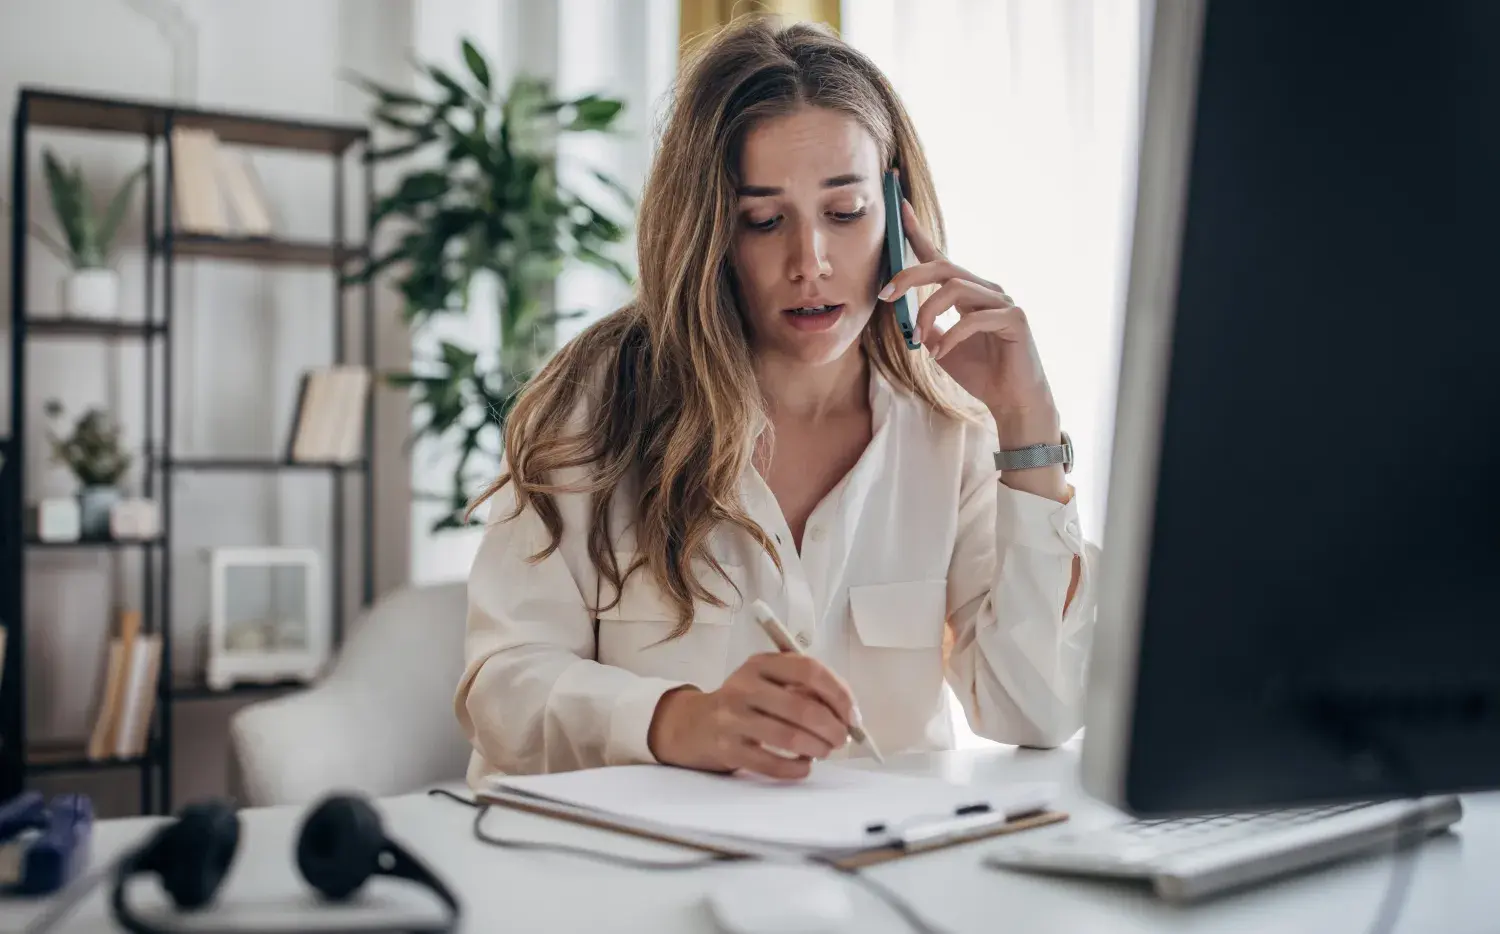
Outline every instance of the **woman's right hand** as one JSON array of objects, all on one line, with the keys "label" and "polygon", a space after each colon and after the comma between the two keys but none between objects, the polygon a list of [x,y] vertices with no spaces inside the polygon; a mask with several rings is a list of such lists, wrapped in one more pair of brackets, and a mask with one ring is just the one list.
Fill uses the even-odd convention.
[{"label": "woman's right hand", "polygon": [[717,690],[706,693],[692,687],[667,692],[659,702],[648,731],[648,743],[657,760],[665,764],[711,771],[744,770],[779,779],[799,779],[809,775],[812,760],[824,757],[847,742],[853,707],[852,696],[843,681],[817,659],[789,653],[767,653],[749,657]]}]

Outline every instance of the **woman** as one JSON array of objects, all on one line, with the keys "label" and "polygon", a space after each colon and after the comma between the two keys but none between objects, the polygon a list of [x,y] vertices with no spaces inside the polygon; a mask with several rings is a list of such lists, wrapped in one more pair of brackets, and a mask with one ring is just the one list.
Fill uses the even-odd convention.
[{"label": "woman", "polygon": [[[1023,313],[999,285],[946,261],[934,189],[915,131],[890,85],[866,58],[820,29],[750,19],[719,35],[686,69],[640,203],[638,297],[566,344],[526,389],[507,422],[506,471],[477,502],[492,499],[487,527],[470,576],[468,634],[455,711],[474,748],[468,778],[644,762],[799,779],[817,759],[863,753],[847,739],[855,699],[871,737],[885,755],[954,745],[947,681],[976,733],[1001,742],[1052,747],[1078,729],[1082,672],[1093,615],[1091,562],[1062,464],[998,471],[996,453],[1062,442],[1061,423]],[[918,263],[895,277],[893,292],[935,286],[918,313],[919,350],[907,350],[881,285],[885,220],[880,182],[886,168],[898,169],[906,198],[902,219]],[[748,611],[756,598],[770,605],[808,654],[777,654]],[[959,319],[944,332],[935,319],[951,308]]]}]

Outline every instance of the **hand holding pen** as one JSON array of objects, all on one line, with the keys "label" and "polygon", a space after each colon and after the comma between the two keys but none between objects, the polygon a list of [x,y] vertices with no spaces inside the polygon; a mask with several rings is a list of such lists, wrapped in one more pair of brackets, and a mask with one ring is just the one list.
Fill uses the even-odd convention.
[{"label": "hand holding pen", "polygon": [[[805,657],[805,653],[800,649],[780,621],[763,601],[757,599],[752,606],[752,612],[762,629],[777,647],[779,651]],[[878,748],[865,730],[861,714],[857,704],[851,699],[851,707],[845,720],[849,725],[850,735],[865,747],[876,760],[883,763],[884,759]]]},{"label": "hand holding pen", "polygon": [[679,688],[661,697],[648,730],[648,745],[659,763],[713,771],[747,771],[779,779],[801,779],[810,773],[812,760],[824,758],[846,743],[860,721],[853,697],[841,679],[818,660],[793,650],[752,655],[716,689],[708,693],[692,687]]}]

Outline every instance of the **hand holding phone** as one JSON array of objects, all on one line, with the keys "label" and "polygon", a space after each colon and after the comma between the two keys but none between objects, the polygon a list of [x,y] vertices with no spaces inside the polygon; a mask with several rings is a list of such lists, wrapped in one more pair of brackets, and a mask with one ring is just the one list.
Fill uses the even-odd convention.
[{"label": "hand holding phone", "polygon": [[[886,284],[905,267],[906,243],[902,223],[902,198],[895,170],[886,170],[883,183],[887,232],[885,241],[887,276],[880,286]],[[915,318],[908,295],[904,293],[892,298],[890,302],[895,312],[897,320],[909,349],[918,349],[921,345],[914,340]]]}]

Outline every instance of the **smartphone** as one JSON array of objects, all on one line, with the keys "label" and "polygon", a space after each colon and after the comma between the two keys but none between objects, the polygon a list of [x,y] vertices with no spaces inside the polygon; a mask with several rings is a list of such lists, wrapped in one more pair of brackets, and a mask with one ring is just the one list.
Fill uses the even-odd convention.
[{"label": "smartphone", "polygon": [[[898,181],[894,170],[888,170],[883,178],[886,224],[886,277],[881,287],[905,267],[906,245],[902,221],[902,200]],[[890,300],[909,349],[918,349],[921,345],[914,340],[915,318],[908,293],[903,293]]]}]

